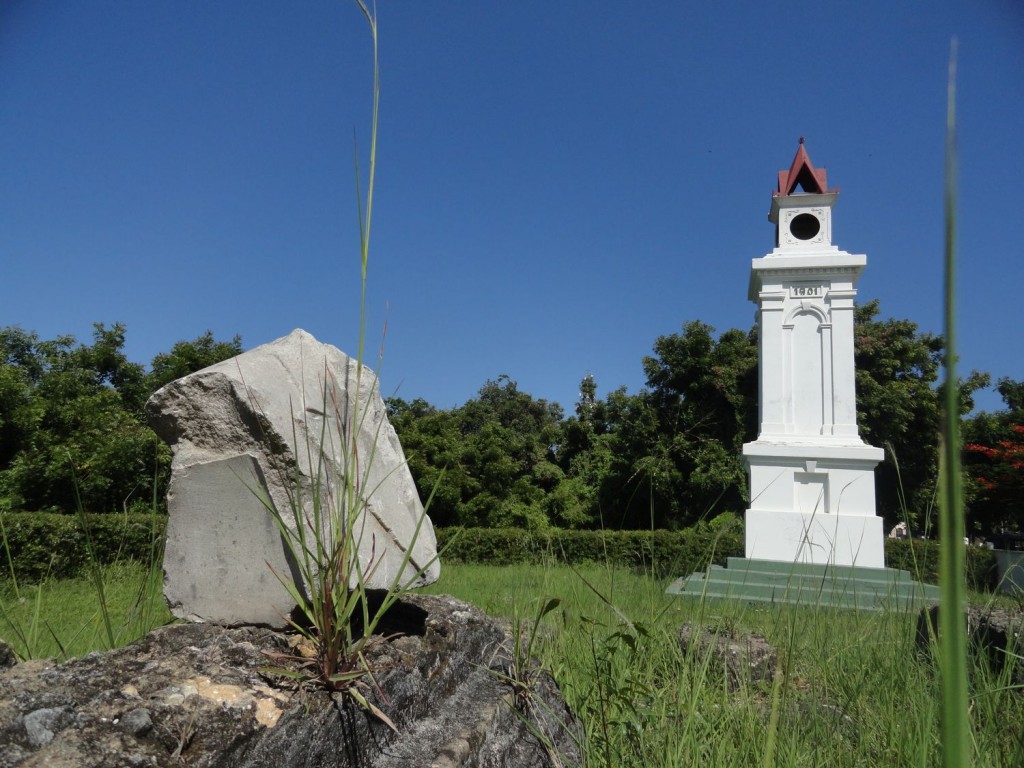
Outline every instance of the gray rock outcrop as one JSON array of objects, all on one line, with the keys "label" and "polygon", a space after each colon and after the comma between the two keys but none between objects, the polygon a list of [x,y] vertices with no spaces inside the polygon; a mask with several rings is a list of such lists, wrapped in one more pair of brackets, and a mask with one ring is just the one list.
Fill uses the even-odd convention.
[{"label": "gray rock outcrop", "polygon": [[[976,657],[984,658],[992,671],[999,673],[1005,672],[1011,684],[1024,690],[1024,611],[1019,607],[1015,608],[969,605],[964,612],[969,651]],[[916,629],[916,648],[922,658],[932,658],[933,646],[938,642],[940,623],[940,605],[933,605],[919,611]]]},{"label": "gray rock outcrop", "polygon": [[[439,572],[433,527],[425,514],[396,433],[389,423],[373,371],[300,329],[287,336],[170,383],[151,396],[146,409],[151,426],[173,449],[172,474],[168,494],[168,526],[164,565],[165,593],[174,616],[228,625],[256,624],[281,627],[295,604],[280,581],[283,577],[306,589],[293,554],[266,505],[272,505],[292,532],[297,530],[296,516],[309,532],[315,516],[314,499],[321,501],[321,535],[331,537],[330,522],[355,511],[350,542],[360,564],[349,581],[359,578],[368,589],[387,589],[395,580],[412,587],[436,581]],[[357,501],[351,505],[340,490],[347,469],[355,466]]]},{"label": "gray rock outcrop", "polygon": [[719,628],[706,627],[698,625],[684,624],[678,634],[682,650],[702,664],[709,658],[718,667],[724,669],[728,690],[735,691],[751,683],[771,682],[777,668],[777,651],[763,636],[748,632],[736,633]]},{"label": "gray rock outcrop", "polygon": [[411,766],[512,768],[577,764],[578,727],[550,676],[537,674],[526,708],[515,710],[516,697],[500,676],[509,668],[509,638],[502,626],[475,608],[452,598],[412,595],[388,614],[388,622],[368,658],[378,681],[367,696],[395,721],[397,733],[338,694],[277,687],[284,680],[266,671],[268,653],[288,651],[288,636],[265,628],[226,628],[209,624],[183,624],[157,629],[138,643],[107,653],[96,653],[64,663],[26,662],[0,672],[0,768],[47,766],[110,768],[126,766],[176,766],[250,768],[393,768]]}]

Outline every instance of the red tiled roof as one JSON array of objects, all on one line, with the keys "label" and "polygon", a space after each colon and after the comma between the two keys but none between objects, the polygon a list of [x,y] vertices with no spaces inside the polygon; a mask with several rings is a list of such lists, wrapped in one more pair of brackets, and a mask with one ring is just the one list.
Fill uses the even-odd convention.
[{"label": "red tiled roof", "polygon": [[791,195],[798,186],[803,193],[818,194],[837,192],[838,189],[827,189],[827,173],[825,168],[816,169],[813,165],[805,148],[803,137],[800,137],[798,150],[789,169],[780,170],[778,174],[778,190],[774,195]]}]

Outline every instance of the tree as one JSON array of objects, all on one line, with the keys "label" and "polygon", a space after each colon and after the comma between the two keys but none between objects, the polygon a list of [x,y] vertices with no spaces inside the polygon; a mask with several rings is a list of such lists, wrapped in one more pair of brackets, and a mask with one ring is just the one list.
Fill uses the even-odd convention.
[{"label": "tree", "polygon": [[595,400],[593,379],[584,379],[576,417],[565,424],[565,452],[562,465],[570,479],[578,478],[592,489],[592,514],[600,514],[606,525],[628,528],[657,527],[680,528],[717,509],[743,509],[747,479],[739,452],[744,441],[751,439],[756,428],[757,351],[755,335],[736,330],[727,331],[716,339],[713,328],[697,321],[685,324],[681,333],[659,337],[654,344],[655,355],[644,358],[647,388],[634,396],[621,389],[611,392],[604,402]]},{"label": "tree", "polygon": [[[878,319],[879,301],[874,299],[855,310],[855,353],[858,423],[861,437],[868,443],[885,449],[885,459],[875,470],[877,508],[889,526],[905,519],[915,528],[924,525],[932,507],[937,484],[937,455],[941,401],[937,383],[944,345],[941,337],[918,330],[917,324],[908,320]],[[974,372],[960,383],[962,416],[973,408],[973,392],[989,383],[987,374]]]},{"label": "tree", "polygon": [[654,344],[655,355],[644,358],[644,367],[653,405],[658,415],[662,456],[648,458],[668,476],[676,478],[666,490],[675,496],[669,503],[680,505],[673,526],[688,525],[716,510],[736,511],[745,508],[747,499],[746,472],[741,456],[742,445],[756,437],[758,352],[756,335],[735,329],[728,330],[715,339],[713,328],[705,323],[692,321],[685,324],[682,333],[659,337]]},{"label": "tree", "polygon": [[398,398],[387,398],[389,420],[399,436],[411,472],[422,500],[431,499],[428,512],[434,524],[440,526],[458,525],[463,516],[462,504],[464,499],[472,498],[479,490],[479,483],[468,474],[461,461],[463,447],[457,411],[451,410],[439,410],[422,399],[415,399],[410,403]]},{"label": "tree", "polygon": [[148,389],[151,394],[166,384],[214,364],[238,355],[243,352],[241,337],[237,335],[229,342],[215,341],[212,331],[208,330],[193,341],[180,341],[174,344],[169,352],[157,354],[151,362],[151,369],[148,375]]},{"label": "tree", "polygon": [[1006,405],[1005,409],[995,413],[982,413],[969,420],[964,427],[965,448],[964,461],[972,492],[968,509],[969,526],[976,532],[988,534],[1004,530],[1020,531],[1024,522],[1024,423],[1024,382],[1002,377],[997,383],[997,389]]},{"label": "tree", "polygon": [[[581,380],[579,399],[575,408],[575,416],[564,420],[562,427],[562,440],[556,458],[563,475],[548,502],[548,517],[562,527],[588,528],[603,521],[603,507],[601,489],[612,474],[612,468],[616,462],[614,451],[615,438],[609,431],[608,406],[597,398],[597,384],[593,376],[588,374]],[[627,397],[624,387],[609,395],[609,399],[620,396]]]},{"label": "tree", "polygon": [[163,488],[169,473],[170,453],[145,422],[143,407],[154,387],[242,351],[238,336],[230,343],[216,342],[209,331],[193,342],[177,342],[169,354],[157,355],[150,375],[139,364],[129,361],[123,352],[126,329],[120,322],[110,327],[96,323],[91,344],[81,344],[71,335],[41,341],[37,334],[14,327],[0,328],[0,500],[16,508],[70,512],[76,508],[76,493],[87,510],[101,512],[123,509],[135,500],[147,505],[152,501],[154,488]]},{"label": "tree", "polygon": [[562,473],[555,460],[561,437],[562,408],[519,391],[517,383],[506,375],[495,380],[486,382],[474,399],[451,411],[440,411],[417,399],[410,404],[394,398],[387,401],[392,423],[398,433],[422,499],[434,494],[429,513],[437,525],[548,527],[549,513],[561,507],[544,502],[561,481]]},{"label": "tree", "polygon": [[22,368],[5,361],[0,361],[0,469],[7,466],[17,452],[26,442],[34,426],[35,419],[32,409],[32,383],[29,373]]},{"label": "tree", "polygon": [[[442,524],[594,526],[680,528],[717,511],[741,511],[747,507],[747,474],[741,446],[757,437],[758,354],[756,328],[748,332],[733,329],[718,335],[705,323],[688,322],[679,333],[659,337],[643,363],[648,385],[635,395],[620,387],[599,400],[593,376],[583,377],[574,416],[563,420],[560,409],[522,393],[508,376],[485,383],[477,398],[452,411],[437,411],[421,401],[395,407],[396,425],[421,492],[428,495],[443,466],[448,468],[431,512]],[[877,507],[890,524],[909,517],[912,524],[922,523],[935,489],[940,401],[937,385],[943,346],[941,338],[924,332],[909,320],[879,319],[879,302],[871,301],[855,310],[855,345],[859,429],[866,442],[886,449],[886,459],[876,470]],[[973,372],[961,383],[961,415],[973,409],[973,392],[987,384],[988,375]],[[1000,382],[1008,403],[1024,403],[1024,384]]]},{"label": "tree", "polygon": [[95,324],[92,345],[78,344],[72,335],[47,341],[15,327],[0,331],[0,382],[5,443],[0,466],[0,493],[12,507],[70,512],[76,508],[76,494],[89,511],[121,510],[132,498],[150,499],[158,467],[168,462],[168,453],[142,419],[141,410],[147,394],[142,366],[129,362],[123,353],[125,326]]}]

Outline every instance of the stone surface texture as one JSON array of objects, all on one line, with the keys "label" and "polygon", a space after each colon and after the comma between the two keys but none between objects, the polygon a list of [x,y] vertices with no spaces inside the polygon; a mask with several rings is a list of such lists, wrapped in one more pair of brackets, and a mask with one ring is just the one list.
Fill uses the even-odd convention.
[{"label": "stone surface texture", "polygon": [[[976,656],[985,658],[993,671],[1006,674],[1010,682],[1024,693],[1024,607],[1011,608],[995,606],[982,607],[970,605],[964,613],[970,651]],[[933,654],[933,644],[938,640],[940,605],[934,605],[919,611],[916,632],[916,646],[920,654],[926,658],[931,658]]]},{"label": "stone surface texture", "polygon": [[[408,596],[393,613],[369,656],[380,689],[367,694],[396,723],[398,733],[344,699],[321,690],[279,687],[284,679],[266,671],[267,653],[287,652],[289,637],[268,628],[226,628],[210,624],[183,624],[157,629],[138,643],[107,653],[96,653],[58,665],[50,661],[25,662],[0,671],[0,768],[48,766],[86,767],[157,766],[310,768],[356,766],[363,768],[577,765],[577,728],[552,678],[540,674],[525,712],[514,710],[512,690],[500,680],[508,665],[509,637],[501,625],[475,608],[447,596]],[[544,745],[534,734],[547,734]]]},{"label": "stone surface texture", "polygon": [[165,556],[165,594],[176,617],[229,625],[257,624],[281,627],[294,604],[278,577],[302,581],[266,503],[271,504],[295,531],[293,508],[299,490],[306,521],[311,520],[316,485],[325,508],[340,509],[336,491],[347,463],[345,448],[355,436],[360,498],[354,542],[366,587],[385,589],[396,579],[413,586],[434,582],[440,574],[433,528],[425,514],[396,433],[388,421],[374,373],[335,348],[298,329],[287,336],[170,383],[154,394],[146,405],[150,425],[173,449],[172,475],[168,493],[169,520]]},{"label": "stone surface texture", "polygon": [[713,628],[684,624],[679,631],[679,639],[682,650],[702,664],[705,658],[710,658],[714,665],[724,670],[729,691],[736,691],[753,682],[771,682],[777,667],[777,651],[764,637],[755,633],[734,633],[721,628]]}]

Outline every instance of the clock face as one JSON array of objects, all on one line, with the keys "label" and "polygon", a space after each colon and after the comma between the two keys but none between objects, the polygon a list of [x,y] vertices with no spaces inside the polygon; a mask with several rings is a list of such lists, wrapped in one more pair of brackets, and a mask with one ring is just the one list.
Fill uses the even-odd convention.
[{"label": "clock face", "polygon": [[791,219],[789,229],[793,237],[802,241],[806,241],[811,240],[817,236],[821,229],[821,223],[817,217],[810,213],[800,213]]}]

